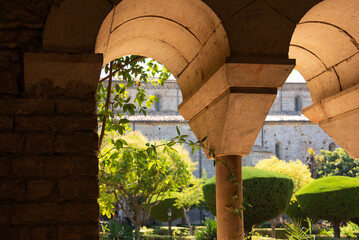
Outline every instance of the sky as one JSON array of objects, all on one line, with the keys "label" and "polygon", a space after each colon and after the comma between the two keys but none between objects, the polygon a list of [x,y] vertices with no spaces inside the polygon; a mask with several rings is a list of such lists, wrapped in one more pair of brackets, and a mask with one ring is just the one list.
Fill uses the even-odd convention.
[{"label": "sky", "polygon": [[[287,83],[305,83],[305,80],[301,74],[295,69],[294,69],[287,79],[286,82]],[[101,72],[101,79],[107,76],[104,71],[103,69]],[[169,79],[174,80],[175,80],[175,78],[172,74]]]}]

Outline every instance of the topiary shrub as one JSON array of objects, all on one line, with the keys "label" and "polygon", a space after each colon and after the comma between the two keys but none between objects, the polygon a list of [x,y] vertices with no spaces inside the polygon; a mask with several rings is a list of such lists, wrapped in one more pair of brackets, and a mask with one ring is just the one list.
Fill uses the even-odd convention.
[{"label": "topiary shrub", "polygon": [[206,181],[203,186],[202,188],[205,202],[209,210],[212,214],[216,216],[216,180],[215,176]]},{"label": "topiary shrub", "polygon": [[[253,225],[262,223],[276,217],[280,214],[283,213],[290,201],[293,191],[294,185],[291,178],[282,174],[262,169],[259,169],[251,167],[243,167],[243,197],[245,202],[249,203],[252,207],[248,206],[244,211],[244,228],[247,235],[251,230]],[[215,192],[216,194],[215,176],[206,182],[203,187],[204,197],[210,211],[216,216],[216,201]]]},{"label": "topiary shrub", "polygon": [[295,199],[293,200],[291,200],[285,211],[285,213],[291,220],[296,222],[298,223],[300,222],[302,227],[308,228],[309,226],[308,221],[307,223],[308,217],[312,223],[315,223],[319,220],[315,218],[311,218],[307,213],[305,213],[298,203],[299,202]]},{"label": "topiary shrub", "polygon": [[331,176],[329,177],[321,178],[316,180],[300,189],[295,195],[300,205],[304,211],[314,218],[327,220],[332,222],[334,227],[334,237],[340,237],[340,233],[339,224],[343,221],[349,220],[359,216],[359,178],[354,178],[342,176]]},{"label": "topiary shrub", "polygon": [[174,192],[172,192],[156,205],[157,206],[152,207],[150,215],[153,218],[160,221],[167,222],[168,222],[168,214],[167,212],[169,208],[171,209],[172,213],[171,220],[174,220],[180,218],[184,216],[183,210],[179,209],[175,206],[174,205],[176,200],[178,196],[178,193]]}]

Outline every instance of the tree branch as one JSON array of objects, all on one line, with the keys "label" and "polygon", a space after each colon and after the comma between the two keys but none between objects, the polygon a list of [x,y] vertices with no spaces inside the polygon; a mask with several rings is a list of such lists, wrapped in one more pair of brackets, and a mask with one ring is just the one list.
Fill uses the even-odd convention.
[{"label": "tree branch", "polygon": [[111,93],[112,81],[112,77],[113,73],[112,72],[112,68],[113,62],[110,62],[110,67],[109,80],[107,92],[107,97],[105,105],[105,113],[103,117],[103,120],[101,128],[101,133],[99,139],[98,145],[98,149],[100,150],[102,143],[105,132],[105,128],[107,119],[106,114],[108,110],[110,101]]},{"label": "tree branch", "polygon": [[[117,70],[111,73],[113,74],[113,75],[117,73],[124,68],[130,64],[131,64],[138,61],[145,59],[145,57],[141,56],[139,56],[137,57],[128,63],[129,64],[119,66]],[[108,76],[100,80],[100,84],[101,83],[110,78],[110,75],[108,75]],[[111,72],[113,70],[110,70],[110,74]],[[110,65],[112,63],[111,61]]]}]

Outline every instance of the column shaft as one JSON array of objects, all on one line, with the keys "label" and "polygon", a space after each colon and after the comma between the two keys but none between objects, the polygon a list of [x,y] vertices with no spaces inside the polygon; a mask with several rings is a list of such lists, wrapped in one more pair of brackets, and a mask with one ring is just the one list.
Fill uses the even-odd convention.
[{"label": "column shaft", "polygon": [[[241,212],[241,217],[233,211],[241,207],[242,199],[242,156],[228,155],[219,157],[216,162],[216,195],[217,217],[217,239],[224,240],[244,240],[243,210]],[[234,179],[228,177],[233,175]]]}]

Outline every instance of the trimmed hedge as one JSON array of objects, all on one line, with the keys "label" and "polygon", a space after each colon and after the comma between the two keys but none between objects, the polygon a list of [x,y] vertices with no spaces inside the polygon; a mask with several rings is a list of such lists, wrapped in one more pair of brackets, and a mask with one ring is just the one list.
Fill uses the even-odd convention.
[{"label": "trimmed hedge", "polygon": [[[291,178],[285,175],[267,170],[250,167],[243,167],[243,177],[242,175],[244,189],[243,193],[244,201],[250,204],[253,207],[247,207],[244,213],[244,227],[246,232],[250,231],[253,225],[262,223],[266,221],[274,218],[283,213],[289,203],[293,192],[294,184]],[[216,216],[215,183],[215,176],[206,182],[203,187],[204,198],[211,212]]]},{"label": "trimmed hedge", "polygon": [[[264,237],[269,236],[271,236],[272,232],[272,229],[270,228],[255,228],[253,229],[254,235],[255,236],[257,232],[259,235]],[[288,239],[288,237],[286,235],[287,233],[285,228],[277,228],[275,229],[276,233],[276,239]]]},{"label": "trimmed hedge", "polygon": [[205,203],[207,204],[209,210],[212,214],[216,216],[216,180],[215,176],[206,181],[203,186],[202,188],[204,196]]},{"label": "trimmed hedge", "polygon": [[[171,238],[169,235],[148,235],[144,236],[141,236],[140,240],[170,240]],[[184,237],[178,236],[172,236],[172,240],[173,239],[182,240],[195,240],[194,236],[188,236]]]},{"label": "trimmed hedge", "polygon": [[298,201],[296,200],[292,200],[289,204],[285,211],[285,214],[291,219],[297,222],[301,222],[301,226],[308,228],[309,226],[307,219],[308,218],[313,222],[311,223],[315,223],[319,220],[315,218],[311,218],[307,213],[305,213],[298,203]]},{"label": "trimmed hedge", "polygon": [[309,217],[328,220],[334,222],[342,222],[359,216],[359,178],[354,178],[342,176],[331,176],[329,177],[321,178],[316,180],[300,189],[295,195],[303,210],[311,216]]},{"label": "trimmed hedge", "polygon": [[178,193],[174,192],[172,192],[155,206],[153,207],[152,207],[151,211],[150,216],[155,219],[164,222],[168,222],[168,217],[167,212],[169,208],[170,208],[172,212],[172,217],[170,219],[175,220],[184,216],[183,209],[179,209],[175,206],[174,205],[178,195]]}]

